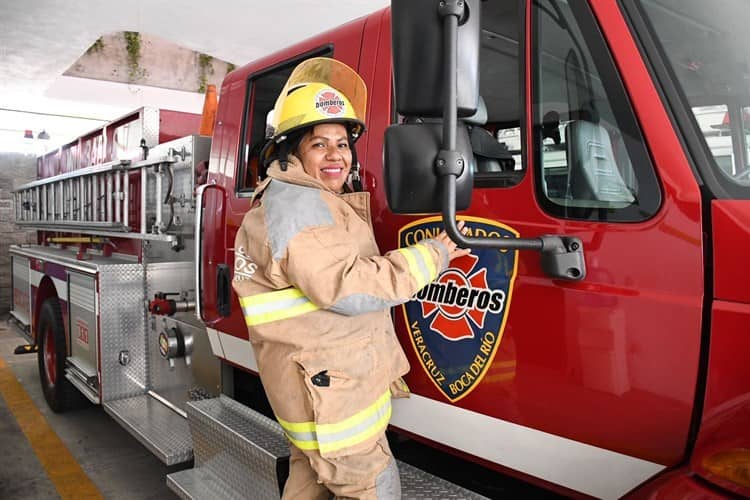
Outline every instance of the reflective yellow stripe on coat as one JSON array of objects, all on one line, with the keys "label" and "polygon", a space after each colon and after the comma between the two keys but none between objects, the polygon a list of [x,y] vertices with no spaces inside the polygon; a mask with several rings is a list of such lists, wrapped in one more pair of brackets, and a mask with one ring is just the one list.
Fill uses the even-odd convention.
[{"label": "reflective yellow stripe on coat", "polygon": [[319,449],[322,454],[334,452],[363,442],[382,432],[388,424],[392,412],[390,392],[386,391],[382,396],[377,399],[374,403],[350,417],[337,423],[325,424],[317,424],[313,422],[289,422],[277,417],[278,421],[284,430],[291,443],[303,450],[310,450]]},{"label": "reflective yellow stripe on coat", "polygon": [[298,288],[289,288],[287,289],[240,298],[240,303],[248,326],[253,326],[289,318],[320,309],[312,302]]},{"label": "reflective yellow stripe on coat", "polygon": [[437,274],[435,265],[428,249],[422,244],[416,244],[409,247],[398,249],[397,252],[404,256],[408,264],[409,270],[421,289],[436,278]]}]

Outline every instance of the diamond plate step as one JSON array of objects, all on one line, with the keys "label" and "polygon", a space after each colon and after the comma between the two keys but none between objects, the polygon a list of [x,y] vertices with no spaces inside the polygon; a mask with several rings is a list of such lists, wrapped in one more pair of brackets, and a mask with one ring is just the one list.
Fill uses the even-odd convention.
[{"label": "diamond plate step", "polygon": [[[207,468],[202,467],[193,469],[184,470],[167,476],[167,486],[183,500],[253,500],[267,497],[250,494],[241,495],[225,481],[219,478]],[[398,466],[401,478],[402,496],[403,500],[490,500],[485,497],[472,492],[398,460]],[[281,495],[277,494],[272,498],[279,499]]]},{"label": "diamond plate step", "polygon": [[193,458],[192,443],[188,423],[186,419],[157,400],[147,394],[103,403],[104,410],[161,460],[167,465],[173,465],[189,461]]},{"label": "diamond plate step", "polygon": [[402,498],[406,500],[488,500],[488,498],[473,492],[401,461],[397,461],[400,475],[402,492]]},{"label": "diamond plate step", "polygon": [[[195,468],[167,475],[167,485],[183,500],[254,500],[279,499],[288,471],[288,444],[278,423],[225,396],[187,403],[187,409],[195,451]],[[482,500],[486,498],[398,460],[402,491],[402,498],[408,500]]]},{"label": "diamond plate step", "polygon": [[178,496],[184,500],[198,500],[243,499],[243,497],[223,480],[217,477],[211,470],[202,467],[184,470],[167,475],[167,486]]},{"label": "diamond plate step", "polygon": [[[278,499],[284,480],[288,474],[289,445],[278,423],[225,396],[190,402],[186,406],[195,452],[195,470],[168,476],[168,485],[179,495],[189,495],[182,498],[198,499],[233,498]],[[231,489],[224,488],[226,484],[231,484]]]}]

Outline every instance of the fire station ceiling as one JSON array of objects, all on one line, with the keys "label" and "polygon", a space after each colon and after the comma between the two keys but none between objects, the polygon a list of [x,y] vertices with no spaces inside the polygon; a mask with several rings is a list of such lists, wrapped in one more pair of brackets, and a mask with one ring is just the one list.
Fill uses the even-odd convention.
[{"label": "fire station ceiling", "polygon": [[60,101],[71,100],[76,93],[83,99],[90,93],[82,86],[77,93],[74,89],[63,96],[56,88],[64,73],[100,36],[115,32],[130,31],[153,35],[181,46],[240,66],[254,59],[385,6],[389,0],[350,0],[334,3],[321,0],[276,0],[269,2],[238,0],[131,0],[125,1],[103,0],[28,0],[0,2],[0,109],[45,112],[49,110],[39,108],[52,98],[59,108],[56,112],[74,115],[95,114],[95,107],[86,108],[73,104],[67,110]]}]

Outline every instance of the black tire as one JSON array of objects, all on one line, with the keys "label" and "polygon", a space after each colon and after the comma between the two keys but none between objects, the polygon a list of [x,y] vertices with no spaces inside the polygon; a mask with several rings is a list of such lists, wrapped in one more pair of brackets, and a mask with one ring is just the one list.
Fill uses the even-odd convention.
[{"label": "black tire", "polygon": [[44,301],[41,307],[39,321],[36,330],[36,340],[38,347],[38,365],[40,381],[44,396],[49,406],[53,411],[58,413],[87,406],[89,402],[65,377],[65,362],[67,355],[65,333],[59,301],[55,296]]}]

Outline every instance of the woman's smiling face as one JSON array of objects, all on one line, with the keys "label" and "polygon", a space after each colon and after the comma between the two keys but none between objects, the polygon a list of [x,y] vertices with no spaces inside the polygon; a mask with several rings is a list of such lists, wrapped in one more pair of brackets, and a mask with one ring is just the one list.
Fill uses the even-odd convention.
[{"label": "woman's smiling face", "polygon": [[341,193],[351,168],[352,154],[349,144],[346,126],[338,123],[317,124],[303,136],[297,149],[297,154],[307,174],[321,181],[332,191],[336,193]]}]

